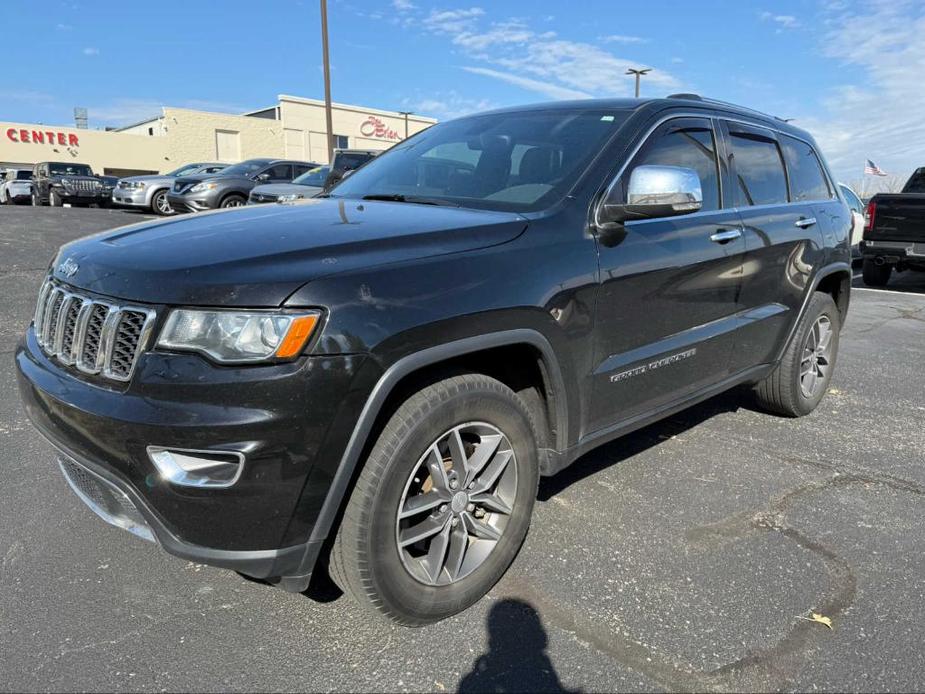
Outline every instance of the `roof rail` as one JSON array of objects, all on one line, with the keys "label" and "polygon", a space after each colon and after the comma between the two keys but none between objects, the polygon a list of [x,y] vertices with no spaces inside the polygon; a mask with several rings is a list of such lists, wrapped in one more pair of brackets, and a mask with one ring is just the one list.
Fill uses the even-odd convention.
[{"label": "roof rail", "polygon": [[673,99],[682,99],[700,101],[705,100],[699,94],[693,93],[677,93],[675,94],[671,94],[666,98]]}]

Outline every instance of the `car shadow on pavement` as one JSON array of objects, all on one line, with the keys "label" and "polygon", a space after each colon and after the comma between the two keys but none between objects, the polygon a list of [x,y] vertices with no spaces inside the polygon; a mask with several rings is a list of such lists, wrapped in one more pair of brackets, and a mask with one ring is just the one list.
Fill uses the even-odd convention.
[{"label": "car shadow on pavement", "polygon": [[541,478],[537,498],[540,502],[546,502],[572,485],[605,469],[618,464],[659,444],[673,436],[679,435],[720,414],[744,409],[759,410],[749,388],[740,386],[683,410],[676,414],[618,438],[585,454],[564,470],[550,477]]},{"label": "car shadow on pavement", "polygon": [[490,610],[486,620],[489,639],[489,650],[477,658],[471,671],[462,677],[458,689],[459,693],[484,692],[561,692],[576,691],[563,688],[558,675],[547,653],[548,637],[537,610],[527,602],[514,599],[504,599],[495,604]]}]

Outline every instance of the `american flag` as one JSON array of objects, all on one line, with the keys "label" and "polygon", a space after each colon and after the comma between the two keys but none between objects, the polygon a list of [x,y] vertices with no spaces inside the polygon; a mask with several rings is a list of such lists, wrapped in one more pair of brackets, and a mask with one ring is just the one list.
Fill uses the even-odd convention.
[{"label": "american flag", "polygon": [[883,176],[889,175],[881,170],[878,166],[868,159],[865,166],[864,170],[864,174],[870,175]]}]

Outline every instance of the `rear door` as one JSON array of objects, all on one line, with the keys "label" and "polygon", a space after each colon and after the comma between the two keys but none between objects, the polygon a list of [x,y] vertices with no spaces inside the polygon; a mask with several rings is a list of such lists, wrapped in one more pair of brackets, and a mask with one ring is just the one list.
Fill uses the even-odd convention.
[{"label": "rear door", "polygon": [[[789,143],[783,148],[775,132],[755,125],[725,120],[723,127],[729,166],[733,181],[732,192],[743,226],[746,248],[740,303],[740,322],[731,364],[733,372],[773,361],[796,319],[815,267],[824,261],[823,241],[819,207],[820,197],[831,196],[817,160],[811,162]],[[784,162],[784,148],[792,157],[791,182]]]},{"label": "rear door", "polygon": [[744,248],[738,215],[724,200],[723,176],[716,150],[718,141],[710,118],[679,117],[665,122],[648,137],[614,184],[624,190],[635,167],[647,164],[685,167],[698,171],[704,200],[700,212],[673,217],[625,222],[625,234],[618,244],[599,246],[602,283],[597,309],[593,404],[586,430],[590,433],[642,413],[652,411],[701,388],[723,380],[728,372]]}]

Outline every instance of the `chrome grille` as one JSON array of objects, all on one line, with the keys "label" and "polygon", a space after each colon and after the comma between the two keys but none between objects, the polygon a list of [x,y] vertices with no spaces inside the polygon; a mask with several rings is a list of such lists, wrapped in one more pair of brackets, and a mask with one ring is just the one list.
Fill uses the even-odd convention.
[{"label": "chrome grille", "polygon": [[129,381],[139,356],[144,349],[156,315],[152,309],[133,306],[122,306],[80,294],[48,280],[41,289],[34,319],[36,339],[44,352],[65,365],[73,365],[83,373],[100,375],[118,381]]},{"label": "chrome grille", "polygon": [[79,192],[96,192],[101,188],[101,184],[98,180],[84,179],[69,179],[63,184],[67,187]]}]

